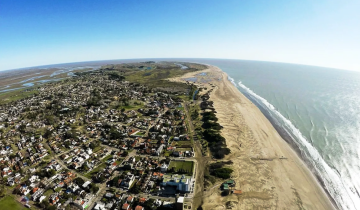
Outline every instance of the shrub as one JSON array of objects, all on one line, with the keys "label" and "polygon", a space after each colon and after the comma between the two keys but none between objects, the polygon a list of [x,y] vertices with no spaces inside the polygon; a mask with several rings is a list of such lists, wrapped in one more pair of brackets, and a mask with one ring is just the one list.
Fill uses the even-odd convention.
[{"label": "shrub", "polygon": [[218,168],[214,170],[210,173],[213,175],[219,178],[226,179],[230,178],[230,176],[233,171],[232,169],[228,168]]}]

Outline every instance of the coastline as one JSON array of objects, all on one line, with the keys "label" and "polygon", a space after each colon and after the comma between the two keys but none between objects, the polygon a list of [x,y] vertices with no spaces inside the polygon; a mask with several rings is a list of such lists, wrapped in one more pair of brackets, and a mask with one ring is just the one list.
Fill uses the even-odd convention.
[{"label": "coastline", "polygon": [[203,209],[226,209],[230,205],[232,209],[264,208],[275,209],[336,209],[327,193],[321,185],[320,181],[315,176],[293,148],[289,145],[288,140],[283,138],[257,106],[241,93],[228,79],[228,75],[217,67],[208,65],[209,69],[204,70],[187,74],[173,80],[184,82],[183,78],[194,77],[202,72],[209,74],[208,76],[212,77],[211,82],[195,82],[196,85],[213,89],[210,95],[210,100],[214,102],[214,106],[220,124],[223,126],[222,133],[226,140],[227,145],[231,152],[224,160],[232,160],[233,178],[237,183],[236,188],[243,191],[243,195],[230,195],[224,197],[220,195],[220,190],[216,189],[205,193],[203,200]]},{"label": "coastline", "polygon": [[291,148],[297,155],[304,164],[305,162],[305,167],[309,170],[312,176],[316,179],[317,183],[323,190],[326,194],[328,198],[331,202],[334,207],[334,208],[339,209],[334,198],[332,198],[330,194],[325,187],[325,185],[324,180],[320,177],[322,176],[314,171],[316,170],[312,168],[311,165],[303,154],[299,147],[296,145],[295,141],[292,136],[288,134],[286,130],[275,122],[275,119],[272,118],[268,111],[264,109],[259,105],[257,101],[254,101],[249,98],[246,93],[241,93],[246,97],[260,109],[263,114],[269,121],[281,137]]}]

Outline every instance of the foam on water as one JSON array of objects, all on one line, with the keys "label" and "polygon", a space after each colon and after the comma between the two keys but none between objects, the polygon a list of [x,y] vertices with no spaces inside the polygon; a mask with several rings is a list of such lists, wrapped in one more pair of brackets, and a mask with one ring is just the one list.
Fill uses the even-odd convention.
[{"label": "foam on water", "polygon": [[229,76],[228,75],[228,80],[236,87],[238,87],[237,84],[236,84],[234,79]]},{"label": "foam on water", "polygon": [[284,131],[288,133],[292,138],[295,142],[296,146],[300,149],[302,157],[309,165],[313,172],[320,178],[323,183],[325,188],[334,200],[339,208],[344,209],[358,209],[350,198],[350,194],[353,194],[353,191],[350,193],[347,188],[342,181],[338,173],[327,164],[316,149],[314,148],[299,130],[293,125],[291,121],[286,118],[271,104],[265,99],[258,95],[249,88],[245,86],[242,82],[238,82],[238,85],[236,85],[234,80],[230,76],[229,79],[235,86],[240,88],[240,90],[244,91],[254,100],[275,118],[283,127]]}]

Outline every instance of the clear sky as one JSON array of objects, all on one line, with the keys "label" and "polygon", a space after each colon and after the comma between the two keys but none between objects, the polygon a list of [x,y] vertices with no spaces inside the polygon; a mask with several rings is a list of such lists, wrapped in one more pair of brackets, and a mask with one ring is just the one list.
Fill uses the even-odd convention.
[{"label": "clear sky", "polygon": [[262,1],[254,0],[112,0],[100,1],[82,0],[0,0],[0,70],[41,65],[82,61],[135,58],[223,58],[272,61],[313,65],[360,71],[360,1],[308,0],[289,1],[267,0]]}]

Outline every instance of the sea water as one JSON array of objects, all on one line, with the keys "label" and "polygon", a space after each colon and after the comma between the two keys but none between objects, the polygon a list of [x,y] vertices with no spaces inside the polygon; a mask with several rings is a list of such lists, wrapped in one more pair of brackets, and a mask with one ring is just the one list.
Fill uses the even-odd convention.
[{"label": "sea water", "polygon": [[310,66],[279,63],[252,61],[230,60],[199,59],[198,62],[206,63],[218,66],[229,75],[229,80],[247,97],[256,104],[293,148],[297,151],[313,172],[340,209],[360,209],[360,181],[358,177],[360,173],[360,163],[359,159],[360,149],[360,72],[349,71]]}]

